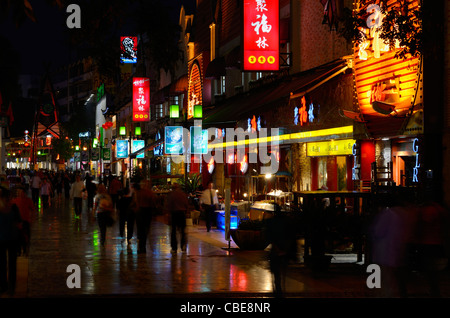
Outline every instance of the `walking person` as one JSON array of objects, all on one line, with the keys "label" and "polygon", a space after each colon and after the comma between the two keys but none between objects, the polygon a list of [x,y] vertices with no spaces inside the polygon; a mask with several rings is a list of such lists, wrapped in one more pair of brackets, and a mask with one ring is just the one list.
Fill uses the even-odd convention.
[{"label": "walking person", "polygon": [[52,186],[47,177],[44,177],[43,180],[41,187],[41,201],[43,205],[44,210],[45,209],[49,207],[50,200],[50,196],[52,193]]},{"label": "walking person", "polygon": [[18,209],[17,205],[11,203],[10,191],[2,186],[0,189],[0,294],[7,291],[10,295],[14,294],[16,282],[18,245],[20,234],[21,221],[19,209]]},{"label": "walking person", "polygon": [[116,208],[116,206],[120,191],[122,190],[122,184],[118,179],[116,176],[112,176],[112,178],[109,184],[109,186],[108,191],[111,197],[113,204],[114,208]]},{"label": "walking person", "polygon": [[171,234],[171,243],[172,253],[176,253],[178,248],[177,234],[181,235],[180,236],[180,247],[183,252],[187,251],[186,250],[187,240],[185,228],[186,228],[186,213],[188,212],[189,204],[188,198],[186,193],[182,191],[179,185],[176,182],[172,187],[172,191],[167,195],[165,204],[166,212],[170,214]]},{"label": "walking person", "polygon": [[22,222],[22,233],[20,241],[19,249],[19,254],[28,255],[30,243],[31,233],[31,228],[32,216],[35,211],[35,207],[32,199],[27,196],[26,189],[25,187],[17,187],[17,196],[12,200],[12,204],[14,204],[18,207],[20,215]]},{"label": "walking person", "polygon": [[112,219],[113,207],[111,198],[107,192],[105,186],[102,184],[100,184],[97,189],[97,193],[94,199],[94,205],[93,205],[97,220],[100,230],[100,237],[101,245],[104,246],[106,239],[106,230],[108,226],[112,226]]},{"label": "walking person", "polygon": [[214,183],[210,182],[207,189],[204,190],[200,199],[201,206],[204,212],[205,212],[205,216],[207,232],[210,232],[211,228],[214,223],[214,212],[219,202],[218,201],[217,194],[215,190],[214,188],[213,190],[213,184]]},{"label": "walking person", "polygon": [[80,217],[82,210],[82,195],[85,188],[84,182],[81,179],[80,175],[76,175],[75,180],[71,187],[70,194],[70,198],[74,200],[73,201],[75,211],[75,215],[76,217]]},{"label": "walking person", "polygon": [[145,184],[142,187],[141,184],[135,184],[134,186],[136,195],[137,205],[136,221],[138,241],[138,253],[146,253],[146,248],[147,240],[149,233],[154,210],[156,206],[156,197],[153,191],[149,187],[149,185]]},{"label": "walking person", "polygon": [[296,261],[296,243],[295,230],[293,226],[293,222],[286,216],[282,213],[279,205],[275,203],[274,217],[267,219],[266,226],[266,231],[268,239],[271,244],[271,248],[269,256],[270,267],[273,277],[273,288],[275,297],[282,297],[283,293],[288,265],[291,260]]},{"label": "walking person", "polygon": [[120,195],[118,200],[117,205],[119,212],[119,233],[121,237],[125,237],[125,223],[127,230],[127,241],[128,245],[133,237],[135,220],[136,216],[135,216],[137,204],[134,192],[127,186],[123,190]]},{"label": "walking person", "polygon": [[39,202],[39,193],[42,182],[42,181],[37,172],[35,172],[31,180],[31,187],[32,195],[32,199],[35,205],[37,205]]},{"label": "walking person", "polygon": [[93,178],[88,174],[86,177],[85,182],[86,182],[87,200],[87,204],[88,210],[89,212],[92,208],[93,210],[93,204],[94,196],[96,195],[97,187],[93,181]]}]

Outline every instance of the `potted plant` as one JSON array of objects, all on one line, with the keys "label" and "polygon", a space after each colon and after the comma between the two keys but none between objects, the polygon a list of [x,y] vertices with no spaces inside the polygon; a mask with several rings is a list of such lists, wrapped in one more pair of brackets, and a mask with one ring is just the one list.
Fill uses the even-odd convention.
[{"label": "potted plant", "polygon": [[240,222],[237,229],[230,230],[231,237],[238,247],[243,250],[264,250],[269,245],[269,241],[266,235],[264,228],[264,221],[256,220],[251,220],[247,219]]}]

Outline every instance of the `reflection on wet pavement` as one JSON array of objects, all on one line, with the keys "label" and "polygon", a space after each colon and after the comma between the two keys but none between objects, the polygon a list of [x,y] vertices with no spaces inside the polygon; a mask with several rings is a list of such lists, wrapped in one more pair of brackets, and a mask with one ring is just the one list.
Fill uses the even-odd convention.
[{"label": "reflection on wet pavement", "polygon": [[[84,207],[81,218],[75,218],[72,203],[62,199],[43,212],[41,208],[35,218],[32,228],[32,238],[28,264],[29,269],[27,297],[71,296],[76,295],[138,295],[212,293],[272,293],[271,275],[268,269],[264,251],[252,252],[255,262],[253,263],[238,257],[239,251],[230,250],[223,246],[215,245],[198,238],[196,233],[207,230],[194,226],[188,226],[188,247],[185,253],[172,254],[170,247],[170,228],[158,217],[154,218],[150,232],[146,254],[138,254],[135,237],[129,244],[118,235],[118,225],[108,228],[105,247],[99,244],[99,232],[95,217]],[[81,288],[67,288],[66,280],[73,272],[67,272],[67,267],[71,264],[79,265],[81,272]],[[214,242],[214,235],[224,235],[213,231],[208,234]]]}]

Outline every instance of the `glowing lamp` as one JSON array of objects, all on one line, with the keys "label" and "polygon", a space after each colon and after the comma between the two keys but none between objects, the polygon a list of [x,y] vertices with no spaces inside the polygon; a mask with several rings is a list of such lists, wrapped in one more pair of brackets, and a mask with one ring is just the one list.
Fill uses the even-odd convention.
[{"label": "glowing lamp", "polygon": [[179,105],[171,105],[170,108],[170,118],[179,118]]},{"label": "glowing lamp", "polygon": [[135,134],[136,136],[140,136],[141,134],[141,127],[137,126],[136,128],[135,126]]},{"label": "glowing lamp", "polygon": [[194,105],[194,118],[199,118],[201,119],[203,115],[202,112],[202,105]]},{"label": "glowing lamp", "polygon": [[119,131],[119,135],[121,136],[125,136],[126,134],[126,127],[124,126],[120,126]]}]

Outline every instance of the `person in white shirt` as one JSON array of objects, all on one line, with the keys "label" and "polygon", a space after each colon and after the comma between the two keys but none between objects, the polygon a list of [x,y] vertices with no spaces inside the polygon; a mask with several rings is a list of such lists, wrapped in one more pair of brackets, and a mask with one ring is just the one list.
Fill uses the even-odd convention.
[{"label": "person in white shirt", "polygon": [[81,181],[81,179],[80,175],[77,175],[76,178],[75,182],[72,184],[70,192],[70,197],[74,202],[75,214],[78,218],[81,214],[82,208],[82,194],[84,190],[85,192],[85,185],[83,181]]},{"label": "person in white shirt", "polygon": [[218,201],[216,190],[213,188],[213,184],[214,183],[210,182],[207,189],[204,190],[200,199],[200,201],[202,209],[205,213],[205,218],[207,231],[209,232],[214,222],[214,212],[219,202]]},{"label": "person in white shirt", "polygon": [[39,193],[42,181],[37,172],[36,171],[31,180],[31,182],[32,197],[34,204],[36,204],[37,206],[39,199]]}]

